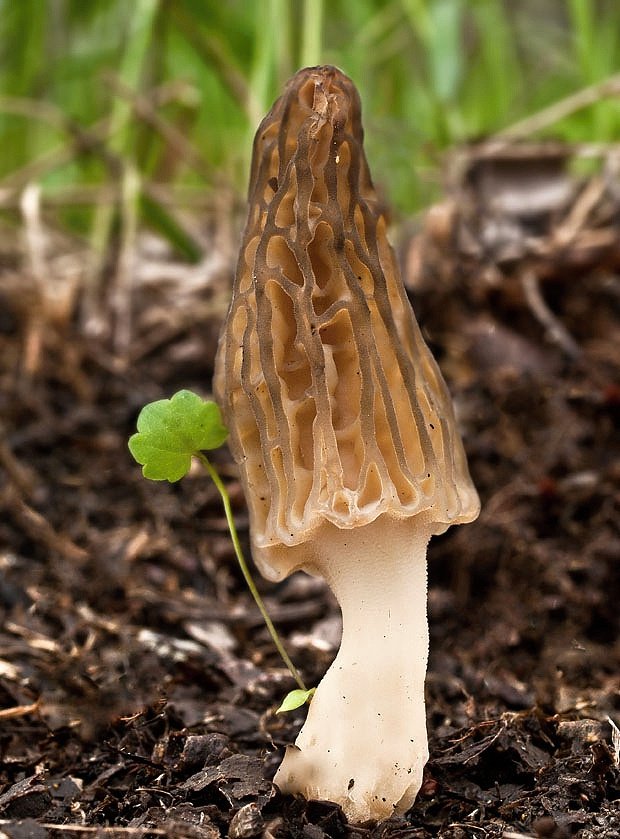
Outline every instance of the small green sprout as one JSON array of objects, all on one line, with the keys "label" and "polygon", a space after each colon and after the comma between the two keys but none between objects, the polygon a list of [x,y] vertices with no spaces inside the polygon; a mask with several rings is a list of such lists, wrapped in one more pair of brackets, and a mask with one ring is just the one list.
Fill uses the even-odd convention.
[{"label": "small green sprout", "polygon": [[213,481],[221,497],[235,553],[245,581],[259,609],[278,652],[299,687],[288,694],[278,709],[277,714],[293,710],[310,701],[315,689],[307,689],[297,670],[285,650],[257,589],[244,557],[234,522],[229,496],[218,474],[203,451],[220,447],[228,438],[228,429],[223,424],[219,408],[215,402],[203,400],[199,395],[187,390],[181,390],[170,399],[163,399],[148,404],[141,410],[137,422],[138,432],[130,437],[128,443],[129,449],[135,460],[143,466],[143,476],[151,480],[167,480],[175,483],[187,474],[191,466],[192,457],[196,457],[202,464]]},{"label": "small green sprout", "polygon": [[295,710],[306,703],[309,704],[317,688],[312,688],[307,690],[297,689],[288,693],[277,710],[275,714],[279,714]]}]

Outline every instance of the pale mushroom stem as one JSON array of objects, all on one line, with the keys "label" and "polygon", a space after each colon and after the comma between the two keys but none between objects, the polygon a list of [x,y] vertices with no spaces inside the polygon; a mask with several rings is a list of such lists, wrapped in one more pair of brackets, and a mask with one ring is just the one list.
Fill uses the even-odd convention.
[{"label": "pale mushroom stem", "polygon": [[338,801],[350,821],[387,818],[394,813],[404,813],[413,803],[422,782],[423,768],[428,758],[424,689],[428,649],[426,548],[433,529],[424,514],[406,520],[382,516],[367,526],[345,530],[327,524],[315,540],[321,553],[307,569],[325,575],[342,609],[343,630],[340,650],[313,697],[305,723],[293,747],[289,747],[274,781],[282,791],[303,792],[306,797]]}]

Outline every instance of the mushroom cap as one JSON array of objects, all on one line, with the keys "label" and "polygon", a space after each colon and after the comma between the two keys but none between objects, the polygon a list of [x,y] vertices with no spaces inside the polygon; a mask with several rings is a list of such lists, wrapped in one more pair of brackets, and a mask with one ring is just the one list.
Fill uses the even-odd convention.
[{"label": "mushroom cap", "polygon": [[265,567],[266,547],[301,545],[325,521],[345,529],[367,524],[384,514],[401,518],[429,512],[439,533],[452,524],[474,520],[479,511],[479,499],[470,477],[449,394],[440,372],[421,335],[403,285],[364,153],[360,98],[352,81],[333,66],[305,68],[294,76],[259,127],[255,138],[249,190],[249,213],[241,245],[231,304],[220,339],[213,387],[230,433],[230,447],[239,467],[250,511],[252,548],[267,576],[279,576],[278,568]]}]

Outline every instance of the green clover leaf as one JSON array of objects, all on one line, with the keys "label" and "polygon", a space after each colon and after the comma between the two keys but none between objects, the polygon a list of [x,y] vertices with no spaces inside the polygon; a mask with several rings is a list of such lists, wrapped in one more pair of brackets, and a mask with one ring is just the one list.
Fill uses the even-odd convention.
[{"label": "green clover leaf", "polygon": [[192,456],[202,451],[217,448],[224,443],[228,435],[228,429],[223,425],[219,408],[215,402],[202,400],[200,396],[188,390],[181,390],[170,399],[163,399],[150,403],[142,409],[137,422],[138,433],[131,436],[128,443],[130,451],[136,461],[142,465],[144,477],[153,480],[179,481],[189,470]]}]

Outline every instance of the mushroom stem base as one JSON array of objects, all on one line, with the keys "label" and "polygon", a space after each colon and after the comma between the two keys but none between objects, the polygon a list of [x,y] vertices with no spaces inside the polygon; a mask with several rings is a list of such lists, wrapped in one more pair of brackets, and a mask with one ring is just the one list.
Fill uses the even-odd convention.
[{"label": "mushroom stem base", "polygon": [[383,516],[367,526],[345,531],[327,523],[316,536],[315,558],[304,569],[325,576],[343,611],[343,632],[340,650],[316,691],[309,708],[308,717],[293,747],[289,747],[274,780],[283,792],[300,792],[309,798],[329,799],[340,804],[350,821],[381,820],[410,808],[419,790],[428,753],[424,697],[424,684],[428,652],[426,547],[434,528],[423,515],[401,520]]}]

